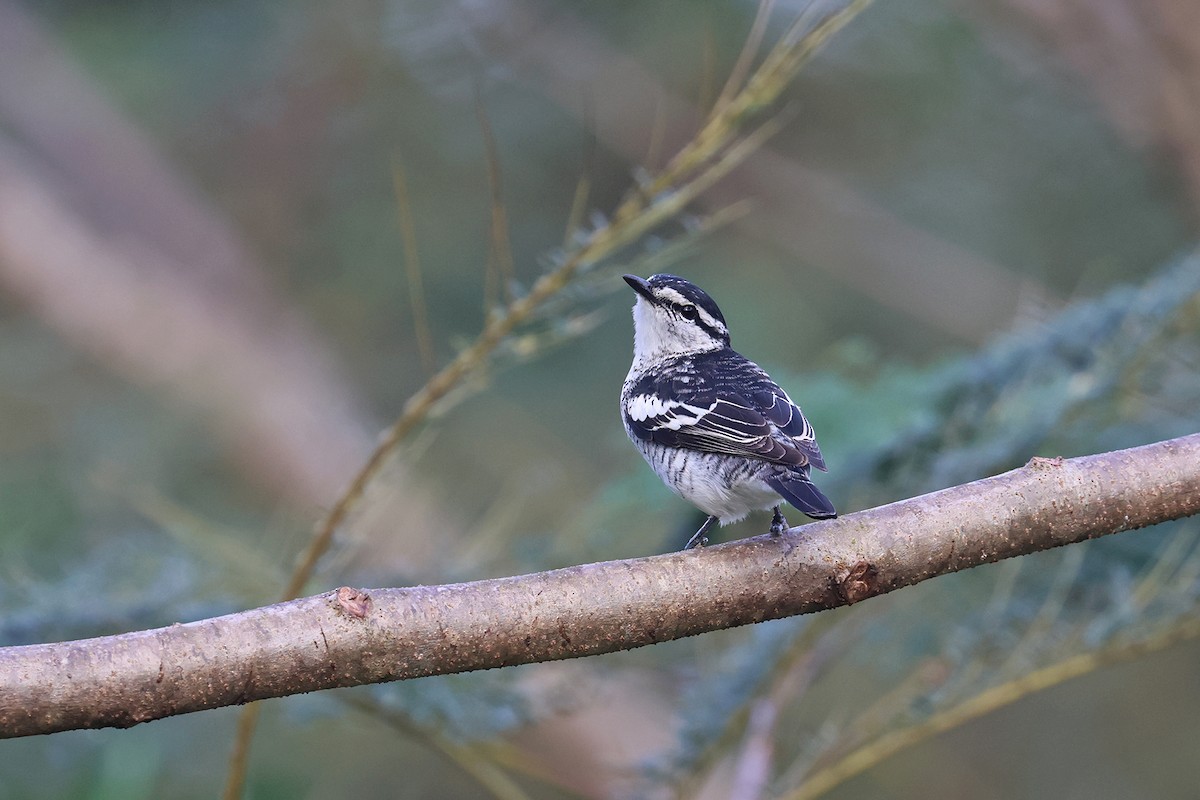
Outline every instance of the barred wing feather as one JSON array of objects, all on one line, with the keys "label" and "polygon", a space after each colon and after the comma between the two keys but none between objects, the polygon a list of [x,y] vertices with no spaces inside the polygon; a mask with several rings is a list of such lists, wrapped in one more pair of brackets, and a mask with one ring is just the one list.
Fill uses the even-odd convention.
[{"label": "barred wing feather", "polygon": [[[780,404],[768,405],[766,409],[738,394],[703,391],[683,399],[662,394],[652,390],[633,395],[625,419],[631,431],[640,439],[668,446],[723,454],[756,458],[783,465],[802,467],[812,464],[824,468],[819,449],[811,438],[793,439],[791,431],[811,435],[811,428],[798,409],[784,398],[784,404],[792,410],[785,414]],[[660,385],[653,388],[660,390],[667,388]]]}]

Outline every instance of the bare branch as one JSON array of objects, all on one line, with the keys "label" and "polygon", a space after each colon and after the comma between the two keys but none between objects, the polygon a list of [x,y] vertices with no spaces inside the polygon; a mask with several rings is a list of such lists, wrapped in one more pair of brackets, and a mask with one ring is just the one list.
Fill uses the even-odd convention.
[{"label": "bare branch", "polygon": [[1200,433],[1146,446],[1070,460],[1036,458],[1022,468],[991,478],[796,529],[778,538],[763,536],[697,551],[580,566],[522,576],[458,584],[361,591],[348,588],[236,614],[160,629],[80,641],[0,649],[0,736],[11,737],[80,728],[122,727],[177,714],[322,689],[607,653],[720,629],[840,606],[972,566],[1200,513]]}]

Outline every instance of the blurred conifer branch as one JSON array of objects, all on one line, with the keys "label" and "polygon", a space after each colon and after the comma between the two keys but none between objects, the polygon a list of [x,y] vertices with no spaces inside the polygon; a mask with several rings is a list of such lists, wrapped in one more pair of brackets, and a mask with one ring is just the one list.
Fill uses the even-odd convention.
[{"label": "blurred conifer branch", "polygon": [[[783,796],[797,800],[818,797],[837,785],[905,749],[1026,696],[1103,667],[1142,656],[1200,636],[1200,619],[1195,615],[1200,602],[1200,539],[1193,525],[1173,536],[1130,591],[1129,585],[1116,580],[1113,591],[1125,605],[1104,614],[1072,615],[1065,610],[1064,595],[1080,572],[1086,548],[1069,548],[1063,555],[1063,580],[1055,582],[1031,623],[1021,633],[1016,645],[992,667],[984,655],[970,658],[974,674],[950,674],[931,681],[918,670],[821,748],[820,753],[794,769]],[[1104,617],[1116,615],[1125,619],[1116,629],[1103,635]],[[994,625],[1012,627],[1012,620],[996,619]],[[925,671],[942,672],[942,668],[927,664]],[[1153,603],[1164,607],[1156,611],[1148,607]],[[993,639],[985,633],[979,640]]]},{"label": "blurred conifer branch", "polygon": [[1075,655],[989,688],[962,702],[939,710],[920,722],[883,733],[828,764],[815,770],[793,789],[779,795],[787,800],[812,800],[823,795],[838,785],[911,746],[1017,701],[1026,696],[1115,663],[1134,659],[1200,636],[1200,618],[1192,616],[1144,637],[1112,644],[1099,649]]},{"label": "blurred conifer branch", "polygon": [[447,676],[441,683],[420,686],[407,682],[375,685],[356,692],[338,693],[337,697],[348,707],[377,720],[402,735],[422,742],[429,748],[443,753],[497,796],[506,798],[512,781],[507,773],[516,773],[544,783],[555,784],[557,776],[522,747],[504,739],[504,734],[535,721],[538,715],[532,705],[545,703],[545,698],[530,700],[530,690],[512,681],[513,675],[502,670],[470,675]]},{"label": "blurred conifer branch", "polygon": [[927,490],[1017,464],[1048,441],[1062,440],[1074,420],[1102,408],[1113,409],[1128,396],[1151,363],[1162,360],[1165,345],[1188,343],[1200,323],[1200,254],[1191,254],[1166,266],[1140,286],[1119,286],[1094,299],[1075,303],[1048,322],[1004,336],[978,354],[951,365],[931,378],[930,413],[881,447],[856,457],[849,472],[860,486],[871,486],[876,502],[881,495],[901,496]]},{"label": "blurred conifer branch", "polygon": [[[799,631],[759,628],[752,635],[761,640],[758,647],[738,648],[728,654],[732,668],[720,669],[690,689],[682,700],[684,706],[696,703],[727,704],[727,711],[718,715],[725,723],[710,728],[693,718],[685,718],[685,728],[679,733],[680,745],[673,752],[657,758],[648,766],[651,774],[670,782],[675,797],[696,796],[715,768],[741,738],[741,749],[760,747],[765,727],[774,727],[782,706],[803,695],[830,662],[845,651],[847,642],[855,637],[859,626],[839,615],[826,614],[802,621]],[[728,692],[728,679],[758,679],[746,692]],[[761,659],[761,645],[773,643],[779,655],[776,659]],[[757,675],[745,673],[749,658],[757,661],[761,669]],[[753,720],[756,709],[774,709],[757,720]]]},{"label": "blurred conifer branch", "polygon": [[[407,400],[399,418],[382,433],[376,448],[320,523],[300,556],[281,598],[297,598],[311,577],[336,532],[399,444],[425,420],[438,403],[467,378],[485,365],[494,351],[548,300],[560,292],[577,275],[683,211],[689,203],[748,156],[774,129],[769,121],[744,138],[739,132],[750,117],[774,102],[821,45],[870,4],[870,0],[851,0],[845,7],[810,25],[803,16],[791,25],[739,91],[715,107],[700,130],[660,172],[627,196],[608,220],[567,248],[556,266],[536,280],[529,291],[487,318],[481,334]],[[257,715],[253,703],[242,711],[224,797],[231,800],[242,795],[247,754]],[[493,181],[493,202],[497,187]]]}]

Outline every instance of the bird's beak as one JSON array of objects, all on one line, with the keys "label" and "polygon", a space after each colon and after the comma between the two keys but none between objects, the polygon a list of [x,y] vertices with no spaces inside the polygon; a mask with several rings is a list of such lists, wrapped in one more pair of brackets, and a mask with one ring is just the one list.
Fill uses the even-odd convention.
[{"label": "bird's beak", "polygon": [[630,274],[627,274],[622,277],[628,285],[639,295],[652,303],[654,302],[654,297],[649,284],[646,280],[638,276]]}]

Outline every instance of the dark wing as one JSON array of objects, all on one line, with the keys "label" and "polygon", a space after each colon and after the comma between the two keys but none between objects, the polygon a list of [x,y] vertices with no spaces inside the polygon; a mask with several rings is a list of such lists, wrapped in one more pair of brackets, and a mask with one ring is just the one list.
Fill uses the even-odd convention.
[{"label": "dark wing", "polygon": [[[789,466],[825,468],[810,425],[786,394],[757,366],[731,350],[684,359],[655,375],[644,376],[632,389],[626,408],[626,423],[635,437],[668,446],[754,458]],[[671,375],[664,379],[656,375]]]},{"label": "dark wing", "polygon": [[773,385],[772,390],[760,391],[753,399],[764,416],[795,444],[807,457],[808,463],[822,471],[828,471],[815,437],[815,431],[800,409],[780,387]]}]

